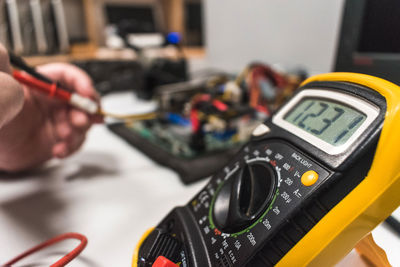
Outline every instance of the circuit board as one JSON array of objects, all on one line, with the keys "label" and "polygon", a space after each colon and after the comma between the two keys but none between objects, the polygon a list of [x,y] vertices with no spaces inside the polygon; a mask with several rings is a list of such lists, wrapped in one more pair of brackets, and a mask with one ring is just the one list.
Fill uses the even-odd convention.
[{"label": "circuit board", "polygon": [[[140,150],[150,158],[159,164],[170,168],[178,173],[183,183],[188,184],[209,176],[228,162],[228,160],[240,150],[241,145],[224,146],[226,147],[224,149],[212,150],[202,153],[197,153],[191,149],[188,150],[189,154],[180,153],[174,154],[181,149],[174,150],[169,148],[168,139],[161,140],[154,136],[151,130],[145,128],[136,130],[131,127],[128,127],[123,123],[108,124],[109,129],[129,143],[131,145]],[[182,141],[178,141],[180,146],[184,146],[188,145]]]},{"label": "circuit board", "polygon": [[185,184],[207,177],[224,166],[232,155],[240,149],[242,145],[248,141],[253,130],[267,119],[274,110],[288,97],[303,79],[300,75],[284,75],[275,71],[266,65],[254,64],[248,67],[234,79],[232,76],[220,74],[188,82],[160,86],[155,93],[155,98],[158,103],[158,110],[150,114],[143,114],[149,118],[108,125],[110,129],[160,164],[176,170]]},{"label": "circuit board", "polygon": [[[246,128],[246,133],[238,133],[234,131],[227,131],[222,133],[210,132],[203,133],[202,137],[204,149],[200,150],[195,148],[196,145],[192,139],[190,126],[182,126],[164,123],[154,120],[148,121],[140,121],[125,126],[129,129],[148,141],[174,156],[184,159],[192,159],[196,157],[216,152],[229,150],[234,147],[240,146],[247,138],[247,130],[251,131],[253,129],[261,122],[255,120],[248,122],[244,128]],[[242,138],[244,134],[246,137]]]}]

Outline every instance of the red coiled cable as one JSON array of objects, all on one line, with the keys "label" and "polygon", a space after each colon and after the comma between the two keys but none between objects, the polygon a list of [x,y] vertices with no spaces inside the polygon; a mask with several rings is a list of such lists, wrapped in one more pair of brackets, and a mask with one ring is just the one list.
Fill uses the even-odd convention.
[{"label": "red coiled cable", "polygon": [[3,267],[7,267],[11,266],[19,261],[24,258],[34,253],[43,249],[51,246],[56,243],[69,239],[76,239],[82,241],[78,246],[55,263],[50,266],[53,267],[63,267],[79,255],[83,250],[86,246],[88,242],[87,238],[83,235],[78,233],[66,233],[48,240],[30,249],[1,266]]}]

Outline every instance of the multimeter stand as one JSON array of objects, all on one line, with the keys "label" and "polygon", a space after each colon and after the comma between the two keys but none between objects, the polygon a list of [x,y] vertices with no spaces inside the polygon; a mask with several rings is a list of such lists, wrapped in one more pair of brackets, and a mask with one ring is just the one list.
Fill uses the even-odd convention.
[{"label": "multimeter stand", "polygon": [[372,236],[372,234],[369,234],[359,242],[357,244],[355,248],[355,249],[362,259],[366,259],[368,262],[373,264],[373,266],[389,267],[391,266],[387,258],[387,256],[385,252],[380,246],[376,244]]}]

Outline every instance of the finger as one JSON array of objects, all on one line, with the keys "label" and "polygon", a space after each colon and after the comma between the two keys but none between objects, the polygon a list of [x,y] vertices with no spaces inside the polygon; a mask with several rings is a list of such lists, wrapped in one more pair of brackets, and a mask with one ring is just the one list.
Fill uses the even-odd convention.
[{"label": "finger", "polygon": [[12,120],[21,110],[23,106],[24,100],[24,92],[22,86],[9,75],[3,72],[0,72],[0,127]]},{"label": "finger", "polygon": [[71,110],[69,113],[69,118],[70,122],[74,128],[85,131],[90,128],[91,122],[88,115],[85,113],[81,111],[75,109],[71,109]]},{"label": "finger", "polygon": [[85,138],[84,137],[85,135],[81,133],[73,135],[71,138],[67,139],[69,140],[64,140],[55,144],[52,149],[52,153],[54,157],[60,158],[64,158],[69,156],[79,149],[79,148],[83,143]]},{"label": "finger", "polygon": [[11,74],[11,68],[9,60],[9,56],[6,48],[0,43],[0,70],[1,72],[5,72],[9,74]]},{"label": "finger", "polygon": [[60,143],[56,143],[52,148],[52,153],[53,157],[59,158],[63,158],[67,156],[69,151],[68,150],[68,146],[66,142],[58,142]]},{"label": "finger", "polygon": [[68,156],[69,155],[70,155],[76,152],[80,149],[86,138],[85,139],[85,135],[81,135],[79,139],[77,137],[76,142],[74,142],[70,147]]},{"label": "finger", "polygon": [[67,142],[67,152],[65,155],[65,156],[69,156],[77,151],[82,145],[85,140],[85,133],[79,132],[81,133],[75,133],[71,139]]},{"label": "finger", "polygon": [[104,116],[102,115],[94,115],[90,117],[91,122],[94,124],[99,124],[104,123]]},{"label": "finger", "polygon": [[63,84],[70,89],[75,91],[84,96],[90,97],[96,100],[100,99],[93,86],[93,84],[90,78],[84,71],[77,67],[70,64],[62,63],[53,63],[44,65],[38,67],[37,70],[50,78]]},{"label": "finger", "polygon": [[56,136],[58,140],[68,140],[72,135],[73,130],[69,122],[67,112],[69,112],[65,109],[60,109],[54,112],[54,120],[56,132]]}]

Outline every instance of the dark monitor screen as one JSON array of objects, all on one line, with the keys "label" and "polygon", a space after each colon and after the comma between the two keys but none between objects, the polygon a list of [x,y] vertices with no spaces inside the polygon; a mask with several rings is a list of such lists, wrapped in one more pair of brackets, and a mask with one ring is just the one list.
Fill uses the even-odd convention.
[{"label": "dark monitor screen", "polygon": [[108,19],[108,23],[117,25],[122,26],[127,33],[151,33],[158,32],[154,16],[153,7],[144,5],[129,5],[127,6],[123,5],[106,5],[106,12]]},{"label": "dark monitor screen", "polygon": [[372,75],[386,79],[400,85],[400,0],[346,0],[343,13],[340,37],[334,71],[339,71],[363,73]]},{"label": "dark monitor screen", "polygon": [[367,0],[362,20],[361,33],[358,45],[358,52],[381,53],[400,53],[400,1],[386,0]]}]

